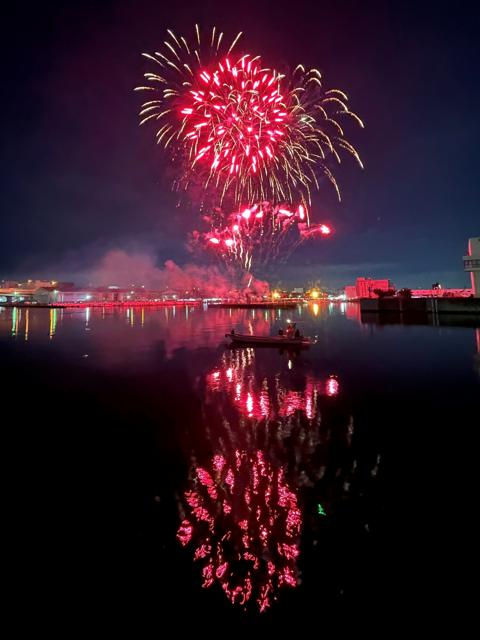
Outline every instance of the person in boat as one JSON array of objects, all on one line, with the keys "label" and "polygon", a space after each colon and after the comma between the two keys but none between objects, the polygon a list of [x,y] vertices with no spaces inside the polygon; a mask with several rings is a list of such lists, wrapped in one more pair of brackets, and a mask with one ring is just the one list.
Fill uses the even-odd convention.
[{"label": "person in boat", "polygon": [[296,323],[289,323],[287,328],[286,330],[286,334],[287,338],[293,338],[294,336],[295,331],[296,327]]},{"label": "person in boat", "polygon": [[278,335],[289,339],[296,338],[294,339],[299,339],[302,337],[300,331],[296,327],[296,323],[289,323],[285,329],[279,329],[278,331]]}]

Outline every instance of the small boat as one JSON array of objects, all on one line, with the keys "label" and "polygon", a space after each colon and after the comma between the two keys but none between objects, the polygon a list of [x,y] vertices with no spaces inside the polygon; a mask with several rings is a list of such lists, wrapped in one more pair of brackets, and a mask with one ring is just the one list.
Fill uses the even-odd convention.
[{"label": "small boat", "polygon": [[244,334],[228,333],[224,337],[230,338],[233,344],[249,345],[268,346],[283,347],[281,346],[296,347],[308,347],[316,341],[308,337],[302,336],[297,338],[293,337],[288,337],[284,335],[270,336],[260,336]]}]

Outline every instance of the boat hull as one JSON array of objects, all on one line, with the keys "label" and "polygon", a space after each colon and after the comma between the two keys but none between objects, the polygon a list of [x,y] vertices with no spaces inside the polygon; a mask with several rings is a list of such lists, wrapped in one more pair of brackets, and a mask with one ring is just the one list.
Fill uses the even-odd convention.
[{"label": "boat hull", "polygon": [[271,346],[280,347],[284,346],[295,347],[307,347],[314,343],[308,338],[288,338],[284,336],[255,336],[243,334],[232,334],[226,333],[225,337],[230,339],[232,344],[267,346]]}]

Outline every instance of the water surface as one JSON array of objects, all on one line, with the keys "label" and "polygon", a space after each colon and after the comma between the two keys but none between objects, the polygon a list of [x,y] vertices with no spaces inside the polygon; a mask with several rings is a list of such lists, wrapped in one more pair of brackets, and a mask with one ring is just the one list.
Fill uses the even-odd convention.
[{"label": "water surface", "polygon": [[[259,630],[306,629],[332,622],[339,628],[355,619],[372,627],[382,612],[391,611],[390,621],[422,608],[447,571],[435,544],[445,547],[453,531],[452,512],[461,513],[471,454],[466,446],[478,414],[480,328],[362,323],[357,306],[320,303],[289,311],[188,308],[0,309],[0,352],[4,379],[2,387],[8,553],[6,571],[10,603],[43,620],[123,625],[124,621],[212,632],[230,624]],[[300,352],[264,348],[227,349],[225,332],[275,333],[289,320],[296,321],[304,334],[318,337],[316,346]]]}]

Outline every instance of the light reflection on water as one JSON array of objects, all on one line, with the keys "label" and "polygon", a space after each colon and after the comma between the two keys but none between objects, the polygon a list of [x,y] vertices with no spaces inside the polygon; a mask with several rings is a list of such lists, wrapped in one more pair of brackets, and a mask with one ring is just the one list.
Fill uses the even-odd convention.
[{"label": "light reflection on water", "polygon": [[[464,411],[466,416],[478,399],[480,359],[480,328],[383,324],[377,318],[362,319],[358,305],[319,301],[288,312],[272,309],[209,309],[202,306],[62,309],[0,308],[0,353],[11,374],[4,394],[25,412],[35,434],[37,413],[53,406],[66,438],[72,428],[74,448],[88,425],[94,432],[86,442],[80,468],[90,471],[100,435],[111,419],[114,425],[128,415],[121,432],[127,443],[116,475],[119,487],[133,465],[139,478],[152,450],[161,462],[150,471],[152,478],[170,466],[179,473],[166,489],[153,489],[147,480],[141,487],[141,500],[162,506],[171,499],[174,513],[160,531],[151,524],[149,553],[154,553],[163,530],[168,532],[165,544],[174,570],[199,593],[203,584],[212,603],[232,602],[230,609],[279,613],[277,599],[288,612],[296,592],[314,604],[319,589],[353,590],[352,598],[377,591],[365,568],[375,563],[375,550],[388,555],[391,551],[384,537],[386,440],[392,450],[410,438],[415,448],[431,449],[436,434],[449,429],[448,417]],[[226,349],[224,334],[234,331],[276,335],[287,320],[294,320],[305,335],[318,336],[318,344],[304,352],[273,349]],[[157,434],[133,461],[135,448],[145,423]],[[39,446],[42,467],[33,474],[35,480],[56,462]],[[110,478],[110,449],[117,436],[114,428],[101,464]],[[136,527],[142,513],[136,504],[122,519]],[[122,552],[136,558],[129,538],[122,540]],[[37,394],[30,410],[22,398]],[[360,565],[361,587],[353,587]],[[171,449],[180,452],[172,463]],[[159,503],[152,499],[162,492]],[[28,447],[28,435],[21,444]]]},{"label": "light reflection on water", "polygon": [[[478,370],[479,337],[480,328],[475,328],[474,319],[468,318],[468,326],[462,327],[462,320],[457,317],[443,317],[439,327],[427,326],[432,318],[416,319],[412,325],[409,318],[396,318],[392,314],[379,317],[374,314],[361,315],[359,305],[350,303],[313,302],[286,313],[280,309],[209,309],[205,306],[162,307],[114,307],[71,309],[0,308],[0,341],[8,336],[15,341],[22,337],[33,349],[46,339],[58,343],[59,349],[68,344],[70,353],[77,344],[82,354],[97,352],[99,364],[107,367],[122,362],[126,353],[148,355],[153,343],[161,342],[169,358],[180,348],[217,348],[224,335],[232,330],[261,335],[277,334],[287,321],[295,321],[303,334],[318,337],[319,344],[311,353],[317,356],[322,350],[343,361],[349,354],[357,362],[354,368],[358,371],[364,361],[366,370],[378,367],[379,363],[372,356],[382,342],[392,343],[392,351],[388,356],[399,360],[396,366],[406,369],[409,365],[408,358],[417,360],[418,351],[441,339],[446,356],[451,347],[453,357],[457,357],[453,344],[459,340],[471,342],[474,367]],[[121,332],[124,343],[124,350],[117,344]],[[403,355],[399,346],[403,340],[405,348]],[[90,333],[88,340],[82,333],[82,323],[84,332]],[[381,352],[380,361],[385,358]]]},{"label": "light reflection on water", "polygon": [[[348,457],[342,468],[336,468],[327,486],[321,486],[321,479],[327,477],[325,465],[321,463],[333,441],[345,451],[349,450],[354,430],[352,416],[343,416],[332,435],[329,414],[335,413],[335,399],[341,390],[338,379],[331,375],[322,380],[303,368],[294,371],[284,367],[285,357],[277,359],[278,369],[265,370],[263,362],[258,363],[255,348],[226,349],[217,365],[203,377],[199,388],[205,425],[203,446],[208,442],[210,451],[207,457],[196,451],[190,474],[191,480],[180,507],[182,519],[177,536],[183,546],[193,546],[193,559],[201,565],[202,586],[206,588],[218,583],[231,603],[244,607],[254,604],[262,612],[269,608],[282,587],[296,588],[299,582],[297,559],[300,553],[299,543],[303,527],[302,500],[301,491],[306,487],[315,494],[314,503],[322,506],[322,515],[334,513],[337,500],[347,501],[351,477],[358,464]],[[290,353],[285,355],[291,365],[297,354]],[[340,494],[334,496],[333,485],[341,487]]]}]

